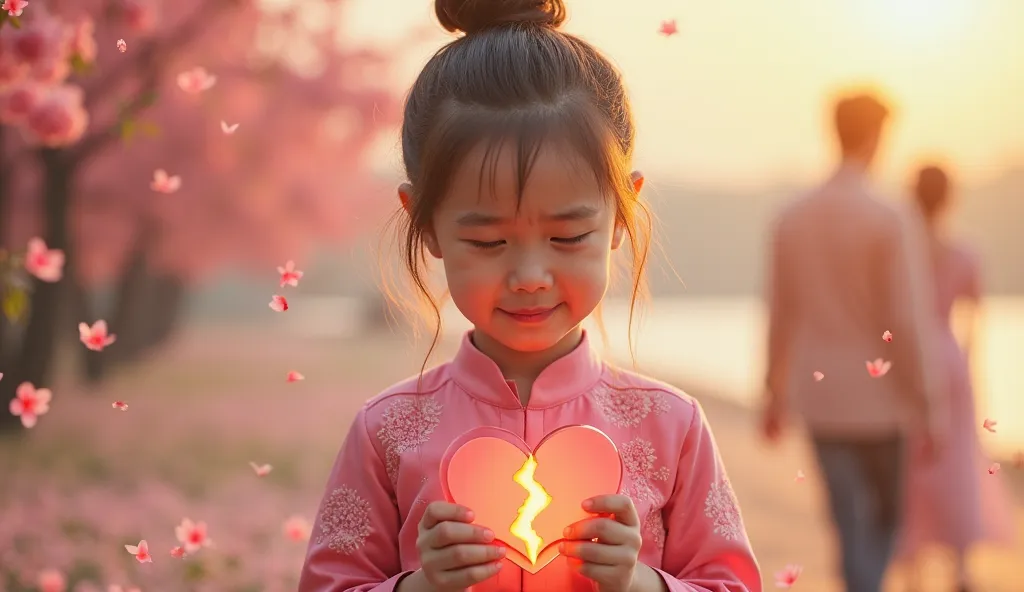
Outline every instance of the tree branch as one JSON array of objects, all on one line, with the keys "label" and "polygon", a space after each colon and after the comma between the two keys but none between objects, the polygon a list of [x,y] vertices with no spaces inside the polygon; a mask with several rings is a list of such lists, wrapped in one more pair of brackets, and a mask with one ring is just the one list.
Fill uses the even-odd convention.
[{"label": "tree branch", "polygon": [[86,89],[85,108],[90,111],[95,107],[96,102],[105,96],[105,91],[119,87],[124,81],[137,76],[144,76],[145,81],[140,92],[122,109],[120,118],[110,125],[83,138],[71,151],[71,159],[76,162],[84,160],[100,149],[117,139],[123,118],[136,116],[151,104],[150,96],[158,87],[163,68],[175,54],[175,50],[186,46],[205,31],[207,26],[216,20],[216,15],[210,11],[217,9],[223,11],[237,4],[237,0],[222,0],[214,8],[198,9],[174,30],[158,39],[154,39],[134,52],[136,57],[130,66],[111,70]]}]

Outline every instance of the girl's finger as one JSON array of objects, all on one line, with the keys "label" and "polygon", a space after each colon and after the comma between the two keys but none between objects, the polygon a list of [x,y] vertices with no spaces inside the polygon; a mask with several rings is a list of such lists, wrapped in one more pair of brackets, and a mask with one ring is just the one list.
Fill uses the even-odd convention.
[{"label": "girl's finger", "polygon": [[620,546],[589,542],[565,542],[559,546],[560,552],[568,557],[575,558],[587,563],[612,566],[628,564],[630,555]]},{"label": "girl's finger", "polygon": [[444,589],[464,589],[478,584],[496,575],[502,567],[502,561],[496,561],[494,562],[480,564],[453,570],[445,571],[439,574],[438,580],[435,584]]},{"label": "girl's finger", "polygon": [[464,544],[460,544],[447,547],[439,552],[432,560],[432,567],[439,571],[453,571],[500,560],[504,557],[506,550],[504,546],[496,545]]},{"label": "girl's finger", "polygon": [[628,526],[640,526],[639,518],[632,500],[629,496],[618,494],[596,496],[588,499],[583,502],[583,509],[589,512],[599,514],[610,514],[614,516],[616,520]]},{"label": "girl's finger", "polygon": [[593,518],[578,522],[566,528],[562,535],[568,540],[580,540],[584,541],[597,539],[602,543],[608,545],[621,545],[630,543],[634,537],[635,530],[611,518]]},{"label": "girl's finger", "polygon": [[460,505],[443,502],[432,502],[426,508],[420,523],[420,527],[425,530],[429,530],[441,522],[453,521],[462,522],[471,522],[474,518],[473,512],[469,508]]}]

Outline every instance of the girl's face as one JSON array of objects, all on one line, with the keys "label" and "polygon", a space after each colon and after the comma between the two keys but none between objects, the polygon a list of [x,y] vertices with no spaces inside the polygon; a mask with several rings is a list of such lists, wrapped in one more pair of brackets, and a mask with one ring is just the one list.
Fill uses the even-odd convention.
[{"label": "girl's face", "polygon": [[[484,147],[471,152],[454,174],[450,188],[434,212],[432,232],[425,233],[426,246],[433,256],[442,258],[453,302],[480,333],[508,349],[520,352],[541,352],[554,347],[579,327],[601,302],[608,285],[612,251],[621,245],[623,232],[615,223],[614,201],[605,199],[591,171],[573,155],[546,144],[540,151],[529,174],[517,213],[515,152],[507,147],[489,158],[481,181]],[[494,193],[491,192],[490,171],[494,171]]]}]

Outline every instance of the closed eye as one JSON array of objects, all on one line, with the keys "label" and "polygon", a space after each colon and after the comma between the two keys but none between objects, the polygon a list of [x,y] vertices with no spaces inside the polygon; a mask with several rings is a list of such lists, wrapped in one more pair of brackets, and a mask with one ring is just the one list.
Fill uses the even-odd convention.
[{"label": "closed eye", "polygon": [[579,244],[589,236],[593,231],[569,238],[552,238],[551,240],[561,244]]},{"label": "closed eye", "polygon": [[486,249],[492,249],[500,246],[506,242],[502,240],[486,242],[487,241],[482,241],[470,240],[466,239],[465,242],[477,248]]}]

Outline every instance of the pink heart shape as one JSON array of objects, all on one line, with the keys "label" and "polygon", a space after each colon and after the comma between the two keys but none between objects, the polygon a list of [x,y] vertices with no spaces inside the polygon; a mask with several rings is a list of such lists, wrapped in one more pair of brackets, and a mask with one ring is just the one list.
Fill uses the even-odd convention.
[{"label": "pink heart shape", "polygon": [[[475,513],[475,524],[492,529],[497,540],[508,548],[506,557],[528,572],[537,573],[559,554],[557,547],[566,526],[593,515],[581,508],[582,501],[593,496],[618,493],[623,471],[621,458],[613,442],[601,431],[591,426],[573,425],[557,429],[546,435],[533,451],[516,433],[496,427],[476,428],[459,437],[450,445],[441,462],[440,481],[447,501],[467,506]],[[530,561],[526,542],[512,533],[510,529],[518,517],[520,508],[529,497],[528,490],[512,479],[532,454],[536,462],[534,481],[543,487],[552,500],[532,521],[533,530],[542,540],[536,561]]]}]

